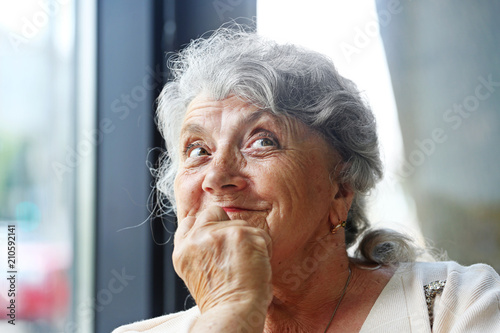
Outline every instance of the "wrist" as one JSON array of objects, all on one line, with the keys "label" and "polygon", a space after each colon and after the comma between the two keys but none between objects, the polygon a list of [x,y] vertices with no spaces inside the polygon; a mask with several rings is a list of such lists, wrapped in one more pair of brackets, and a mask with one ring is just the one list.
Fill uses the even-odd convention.
[{"label": "wrist", "polygon": [[264,325],[267,312],[268,302],[244,300],[240,300],[218,305],[204,311],[200,309],[202,313],[200,317],[195,321],[191,328],[190,332],[222,332],[220,333],[229,332],[242,331],[259,333],[263,332]]}]

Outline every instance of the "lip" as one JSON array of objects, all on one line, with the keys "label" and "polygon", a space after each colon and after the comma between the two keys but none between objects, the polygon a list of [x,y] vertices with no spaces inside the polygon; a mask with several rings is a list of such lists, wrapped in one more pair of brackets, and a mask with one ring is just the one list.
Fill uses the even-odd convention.
[{"label": "lip", "polygon": [[252,210],[242,208],[240,207],[222,207],[226,213],[231,212],[239,212],[250,211]]}]

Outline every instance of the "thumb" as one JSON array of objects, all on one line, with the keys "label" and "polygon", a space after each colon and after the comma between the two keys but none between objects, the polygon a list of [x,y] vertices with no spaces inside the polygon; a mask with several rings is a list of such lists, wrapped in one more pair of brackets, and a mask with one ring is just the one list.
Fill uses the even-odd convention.
[{"label": "thumb", "polygon": [[218,206],[210,206],[201,213],[197,218],[197,224],[200,223],[215,222],[231,220],[227,214],[224,210],[224,209]]}]

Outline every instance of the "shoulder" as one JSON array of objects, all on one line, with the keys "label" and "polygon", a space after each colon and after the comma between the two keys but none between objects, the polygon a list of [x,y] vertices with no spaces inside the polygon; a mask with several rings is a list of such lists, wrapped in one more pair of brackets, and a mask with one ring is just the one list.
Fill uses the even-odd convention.
[{"label": "shoulder", "polygon": [[118,327],[111,333],[127,333],[146,332],[150,333],[163,332],[187,332],[193,322],[200,314],[198,307],[191,308],[191,309],[146,320]]},{"label": "shoulder", "polygon": [[407,278],[413,278],[424,285],[441,280],[446,280],[446,289],[451,290],[464,287],[469,288],[475,286],[479,291],[494,290],[500,287],[500,277],[496,271],[490,266],[485,264],[476,264],[469,266],[464,266],[452,261],[447,262],[420,262],[408,264],[402,264],[396,273]]},{"label": "shoulder", "polygon": [[454,262],[443,263],[446,267],[446,288],[450,291],[457,291],[463,289],[469,289],[473,288],[477,291],[472,296],[476,297],[486,292],[491,292],[496,293],[500,292],[500,277],[496,271],[491,266],[484,264],[477,264],[469,266],[462,266]]},{"label": "shoulder", "polygon": [[478,264],[467,267],[457,267],[450,270],[447,279],[441,298],[436,303],[434,309],[436,315],[435,324],[437,331],[500,332],[500,278],[493,268],[487,265]]},{"label": "shoulder", "polygon": [[459,278],[460,282],[466,283],[471,277],[480,276],[498,282],[500,278],[496,271],[491,266],[484,264],[476,264],[469,266],[464,266],[452,261],[445,262],[428,262],[402,263],[397,272],[400,274],[409,274],[420,278],[424,282],[428,282],[431,280],[454,278]]},{"label": "shoulder", "polygon": [[421,263],[422,262],[402,264],[395,273],[395,277],[401,279],[406,286],[412,285],[418,292],[423,286],[442,281],[443,286],[442,295],[442,299],[454,299],[454,303],[467,298],[469,302],[483,298],[486,296],[498,302],[500,298],[500,277],[496,271],[490,266],[485,264],[477,264],[469,266],[463,266],[455,262],[449,262]]},{"label": "shoulder", "polygon": [[500,331],[500,275],[491,267],[484,264],[477,264],[469,266],[462,266],[454,262],[438,262],[436,263],[415,263],[407,270],[414,279],[413,284],[417,290],[419,285],[426,287],[434,285],[438,293],[434,292],[435,304],[433,299],[434,332],[463,331],[472,332],[487,332]]}]

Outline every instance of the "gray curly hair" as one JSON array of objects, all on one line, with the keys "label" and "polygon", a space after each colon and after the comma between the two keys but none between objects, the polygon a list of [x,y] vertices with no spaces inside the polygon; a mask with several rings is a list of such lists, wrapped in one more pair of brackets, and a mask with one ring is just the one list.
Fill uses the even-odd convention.
[{"label": "gray curly hair", "polygon": [[[290,44],[282,45],[251,32],[240,26],[218,28],[210,37],[194,40],[180,52],[169,58],[172,79],[164,87],[158,101],[158,126],[166,142],[166,154],[158,171],[157,187],[171,204],[169,208],[175,212],[174,182],[180,157],[179,140],[181,125],[189,103],[198,95],[203,94],[215,100],[221,100],[233,94],[275,114],[295,118],[318,132],[339,154],[342,160],[340,171],[336,170],[336,180],[354,190],[355,195],[346,223],[346,246],[351,246],[368,226],[364,208],[364,197],[383,175],[377,138],[375,118],[354,84],[339,74],[330,59],[318,53]],[[399,240],[406,244],[402,237],[392,237],[388,245],[387,238],[379,232],[365,235],[364,249],[357,249],[360,256],[372,262],[383,263],[395,261],[393,249],[389,259],[386,250],[395,248]]]}]

